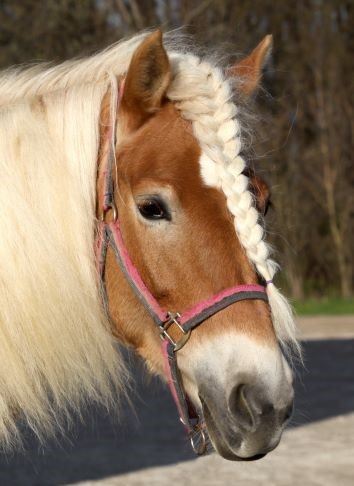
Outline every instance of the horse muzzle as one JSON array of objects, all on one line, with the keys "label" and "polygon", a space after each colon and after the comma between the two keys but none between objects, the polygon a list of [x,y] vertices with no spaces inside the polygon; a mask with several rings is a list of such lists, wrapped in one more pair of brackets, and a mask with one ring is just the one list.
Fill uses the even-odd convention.
[{"label": "horse muzzle", "polygon": [[270,397],[267,386],[263,384],[252,384],[252,379],[243,377],[238,378],[228,394],[222,399],[223,393],[221,389],[216,393],[218,385],[203,387],[199,388],[199,397],[205,422],[211,442],[219,454],[226,459],[235,461],[256,460],[263,457],[277,446],[280,440],[283,429],[291,417],[293,409],[293,391],[292,386],[284,386],[276,397]]},{"label": "horse muzzle", "polygon": [[207,431],[212,445],[221,456],[229,460],[258,460],[275,448],[279,443],[283,430],[289,421],[293,411],[294,392],[292,371],[279,347],[266,345],[239,333],[228,333],[205,340],[193,349],[192,353],[182,352],[180,363],[185,389],[195,406],[202,411],[202,420]]}]

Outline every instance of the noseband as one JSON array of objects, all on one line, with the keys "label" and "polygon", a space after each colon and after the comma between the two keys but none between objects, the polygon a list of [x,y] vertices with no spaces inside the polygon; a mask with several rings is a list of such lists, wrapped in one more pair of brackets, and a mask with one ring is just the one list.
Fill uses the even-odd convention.
[{"label": "noseband", "polygon": [[[104,168],[104,185],[102,209],[96,243],[97,264],[99,272],[104,303],[107,313],[109,314],[108,303],[105,286],[105,267],[107,251],[110,246],[113,250],[115,257],[127,281],[137,297],[151,317],[160,335],[166,375],[172,395],[176,404],[181,421],[185,427],[190,439],[194,452],[199,455],[204,454],[206,450],[206,438],[203,420],[186,394],[183,385],[177,362],[177,352],[187,343],[192,331],[210,317],[230,305],[243,300],[259,300],[268,301],[265,287],[260,285],[238,285],[222,291],[198,303],[191,308],[181,313],[162,309],[158,302],[145,285],[139,272],[133,264],[123,240],[117,211],[114,199],[114,188],[112,176],[112,163],[114,159],[114,144],[110,143],[109,152]],[[169,329],[174,327],[179,330],[180,336],[177,340],[171,337]],[[108,212],[112,213],[111,221],[106,223],[106,216]]]}]

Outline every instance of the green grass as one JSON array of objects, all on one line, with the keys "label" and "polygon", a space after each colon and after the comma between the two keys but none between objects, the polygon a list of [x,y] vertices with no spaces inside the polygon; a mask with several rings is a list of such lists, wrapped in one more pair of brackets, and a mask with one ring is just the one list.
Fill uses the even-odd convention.
[{"label": "green grass", "polygon": [[318,299],[313,298],[303,301],[298,301],[293,303],[295,310],[298,315],[343,315],[354,314],[354,298],[347,299],[343,299],[331,297],[326,298]]}]

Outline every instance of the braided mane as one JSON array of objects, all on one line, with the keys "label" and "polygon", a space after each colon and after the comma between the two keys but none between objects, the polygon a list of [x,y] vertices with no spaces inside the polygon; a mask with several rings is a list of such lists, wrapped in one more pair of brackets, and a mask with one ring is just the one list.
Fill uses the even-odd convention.
[{"label": "braided mane", "polygon": [[297,341],[294,320],[291,307],[273,283],[273,278],[279,266],[270,257],[270,247],[265,240],[265,232],[262,225],[261,216],[255,206],[254,199],[249,189],[249,179],[243,172],[247,164],[240,154],[242,149],[241,128],[237,116],[239,111],[233,101],[231,82],[225,76],[221,69],[194,55],[171,53],[170,57],[176,74],[171,87],[168,92],[168,96],[181,111],[183,116],[192,122],[194,133],[200,144],[203,154],[201,158],[201,171],[205,181],[210,185],[222,190],[226,196],[228,209],[234,217],[235,230],[250,260],[255,266],[259,274],[267,284],[267,289],[276,335],[286,351],[294,350],[300,353],[299,345]]}]

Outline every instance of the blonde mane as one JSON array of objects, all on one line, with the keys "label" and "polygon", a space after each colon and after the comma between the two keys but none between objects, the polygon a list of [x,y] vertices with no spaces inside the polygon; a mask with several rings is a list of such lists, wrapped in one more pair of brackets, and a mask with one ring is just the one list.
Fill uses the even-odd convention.
[{"label": "blonde mane", "polygon": [[[146,34],[140,34],[93,56],[80,60],[69,61],[57,66],[39,66],[5,71],[0,77],[0,196],[2,237],[0,247],[0,440],[7,447],[19,438],[17,423],[17,411],[40,438],[58,426],[59,417],[67,417],[70,409],[79,409],[87,398],[107,405],[126,387],[126,372],[120,355],[116,348],[102,307],[95,266],[93,244],[95,227],[96,169],[99,139],[99,119],[102,98],[110,87],[113,102],[117,92],[117,78],[127,70],[133,52]],[[269,257],[269,248],[264,241],[264,233],[248,187],[248,180],[242,173],[245,163],[240,156],[241,140],[236,107],[232,100],[230,83],[215,66],[195,56],[185,54],[172,35],[166,35],[173,72],[173,81],[167,96],[179,107],[183,116],[192,121],[194,132],[203,150],[205,167],[210,183],[224,190],[230,211],[235,217],[236,231],[249,257],[265,280],[272,280],[276,267]],[[276,331],[280,340],[297,345],[290,308],[274,286],[269,284],[268,290]]]},{"label": "blonde mane", "polygon": [[56,67],[37,66],[24,70],[16,69],[5,72],[0,78],[0,195],[2,232],[0,249],[0,441],[7,449],[19,441],[18,423],[22,418],[41,439],[56,429],[61,418],[69,418],[69,410],[79,410],[87,398],[108,406],[126,386],[126,373],[122,358],[115,346],[108,322],[102,307],[95,266],[94,247],[97,160],[99,140],[99,119],[102,99],[110,86],[113,98],[117,90],[117,76],[126,70],[131,54],[140,40],[136,38],[90,58],[64,63]]}]

